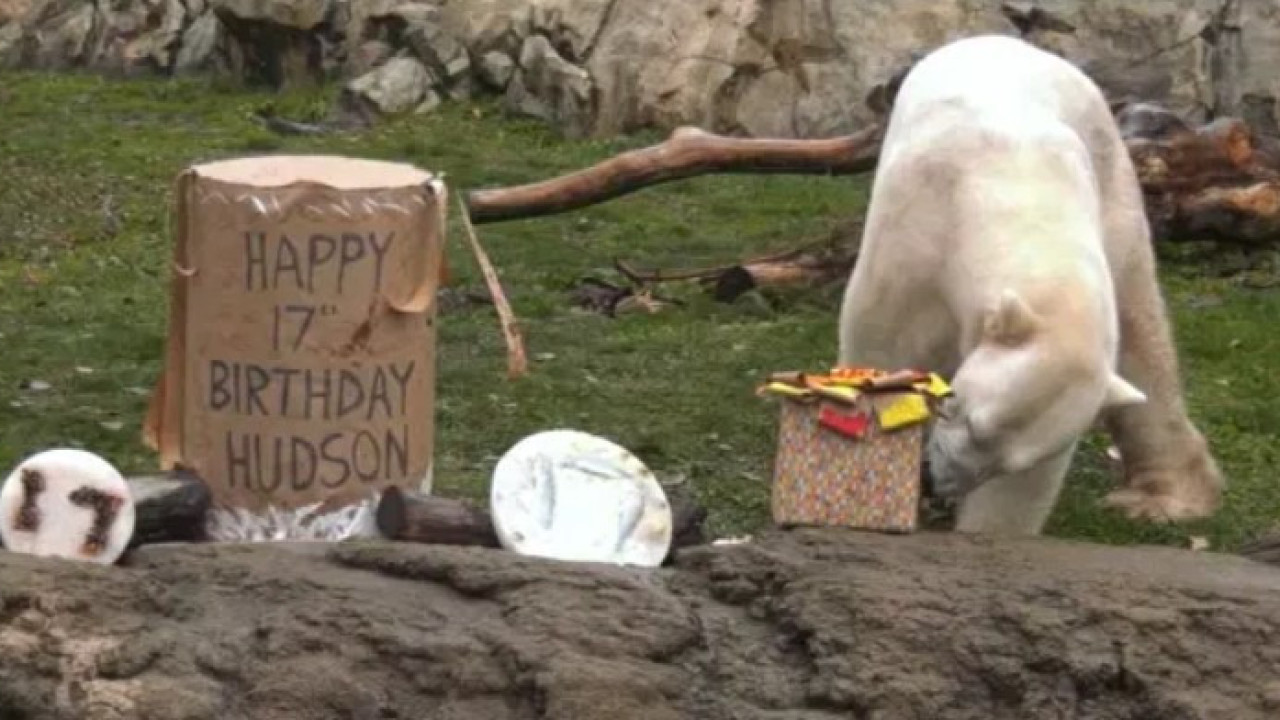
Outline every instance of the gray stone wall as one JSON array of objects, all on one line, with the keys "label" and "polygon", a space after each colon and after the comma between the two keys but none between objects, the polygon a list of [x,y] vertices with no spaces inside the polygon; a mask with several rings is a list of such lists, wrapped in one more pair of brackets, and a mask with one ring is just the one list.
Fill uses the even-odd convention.
[{"label": "gray stone wall", "polygon": [[1222,114],[1241,115],[1262,132],[1277,132],[1276,100],[1280,86],[1280,0],[863,0],[236,0],[0,0],[0,66],[47,68],[85,67],[113,73],[215,73],[279,87],[339,79],[346,83],[345,99],[379,113],[422,112],[473,93],[499,93],[512,111],[545,119],[570,136],[607,135],[648,127],[694,124],[716,131],[756,136],[815,137],[849,132],[873,120],[875,104],[866,100],[915,57],[951,40],[979,33],[1015,34],[1072,59],[1092,74],[1112,96],[1163,102],[1195,122]]}]

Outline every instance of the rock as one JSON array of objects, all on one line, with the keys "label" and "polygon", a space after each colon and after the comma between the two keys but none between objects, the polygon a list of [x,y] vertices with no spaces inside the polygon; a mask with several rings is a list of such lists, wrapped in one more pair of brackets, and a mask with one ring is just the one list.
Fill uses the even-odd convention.
[{"label": "rock", "polygon": [[347,61],[347,71],[358,77],[368,73],[391,58],[396,50],[388,43],[380,40],[370,40],[363,43],[352,52]]},{"label": "rock", "polygon": [[1075,29],[1068,32],[1052,25],[1032,28],[1023,36],[1030,41],[1063,56],[1083,67],[1103,88],[1112,100],[1158,101],[1194,123],[1204,122],[1215,104],[1213,81],[1209,71],[1214,48],[1205,30],[1215,23],[1224,4],[1235,0],[1148,0],[1139,4],[1117,0],[1054,0],[1036,3],[1051,12],[1058,22]]},{"label": "rock", "polygon": [[580,137],[590,132],[594,116],[592,79],[584,69],[569,62],[559,55],[545,36],[535,35],[527,38],[520,52],[519,68],[505,90],[504,105],[509,111],[540,118],[553,124],[569,137]]},{"label": "rock", "polygon": [[349,106],[365,108],[381,115],[393,115],[422,107],[424,103],[431,103],[434,94],[431,75],[422,63],[413,58],[402,57],[393,59],[369,73],[348,83],[343,90],[343,103]]},{"label": "rock", "polygon": [[326,79],[326,39],[319,31],[330,18],[334,0],[210,0],[212,9],[225,28],[228,41],[227,66],[234,77],[251,85],[265,85],[276,88],[312,85]]},{"label": "rock", "polygon": [[439,94],[432,89],[428,89],[424,95],[423,101],[414,108],[413,112],[418,115],[427,114],[438,108],[443,101]]},{"label": "rock", "polygon": [[1242,1],[1230,2],[1218,40],[1220,72],[1229,79],[1226,90],[1219,94],[1220,103],[1226,111],[1240,116],[1261,132],[1271,135],[1280,135],[1280,111],[1277,107],[1277,100],[1280,96],[1280,79],[1275,70],[1280,66],[1280,7],[1274,4]]},{"label": "rock", "polygon": [[527,0],[469,0],[465,3],[446,3],[440,9],[440,21],[443,28],[450,34],[463,42],[472,56],[478,58],[491,51],[501,52],[511,57],[517,57],[525,38],[533,33],[532,24],[533,4]]},{"label": "rock", "polygon": [[648,571],[524,558],[498,550],[382,543],[151,546],[139,548],[120,567],[86,567],[0,553],[0,646],[6,649],[0,692],[9,715],[30,720],[62,718],[424,718],[677,720],[681,718],[885,718],[1058,720],[1062,718],[1204,720],[1273,718],[1280,704],[1269,637],[1280,632],[1280,569],[1235,557],[1167,548],[1118,548],[1057,541],[925,533],[896,537],[867,533],[813,530],[763,533],[742,544],[683,549],[670,568]]},{"label": "rock", "polygon": [[23,22],[38,26],[40,31],[26,35],[21,64],[43,69],[62,69],[83,65],[91,56],[91,40],[97,18],[94,6],[77,0],[37,0],[31,6]]},{"label": "rock", "polygon": [[[615,12],[619,3],[596,0],[536,0],[531,4],[531,31],[547,38],[558,54],[573,63],[580,63],[589,57],[595,46],[601,30],[612,20],[611,14]],[[671,3],[666,3],[661,9],[672,10]],[[697,26],[684,26],[686,31]]]},{"label": "rock", "polygon": [[281,27],[304,31],[311,30],[326,21],[332,9],[334,0],[210,0],[213,8],[220,16],[234,18],[240,21]]},{"label": "rock", "polygon": [[1242,117],[1264,135],[1280,135],[1280,75],[1280,5],[1268,0],[965,0],[957,3],[917,0],[858,3],[817,0],[466,0],[75,0],[0,0],[0,65],[55,68],[84,67],[115,71],[225,72],[251,83],[277,87],[364,76],[388,58],[410,52],[432,73],[434,90],[440,97],[463,98],[481,87],[503,93],[508,109],[545,119],[572,136],[606,136],[647,127],[666,129],[686,124],[739,135],[817,137],[851,132],[880,117],[891,81],[917,58],[951,40],[980,33],[1017,34],[1078,64],[1096,79],[1113,101],[1162,103],[1195,124],[1222,113]]},{"label": "rock", "polygon": [[98,8],[98,28],[91,64],[102,69],[130,74],[142,71],[154,71],[167,72],[173,65],[186,22],[186,9],[180,0],[116,0],[101,3]]},{"label": "rock", "polygon": [[514,72],[515,62],[510,56],[502,52],[494,50],[486,53],[482,57],[478,69],[481,80],[490,87],[501,90],[505,89]]},{"label": "rock", "polygon": [[14,67],[21,64],[21,45],[24,35],[24,30],[20,22],[12,22],[5,24],[0,24],[0,68]]},{"label": "rock", "polygon": [[438,11],[435,7],[414,4],[398,6],[390,13],[404,23],[402,37],[417,57],[423,61],[434,76],[448,86],[458,83],[470,73],[471,64],[466,47],[441,26]]},{"label": "rock", "polygon": [[35,1],[36,0],[0,0],[0,26],[4,26],[14,22],[19,21],[26,17]]},{"label": "rock", "polygon": [[201,72],[209,69],[214,65],[215,52],[223,40],[225,32],[222,24],[214,13],[210,12],[202,15],[185,29],[173,66],[173,73],[179,75]]}]

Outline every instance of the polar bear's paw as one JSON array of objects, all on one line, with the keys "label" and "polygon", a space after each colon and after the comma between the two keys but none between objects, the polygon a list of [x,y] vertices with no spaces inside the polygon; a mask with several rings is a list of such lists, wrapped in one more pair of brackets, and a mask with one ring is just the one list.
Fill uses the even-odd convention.
[{"label": "polar bear's paw", "polygon": [[1129,477],[1125,486],[1110,493],[1103,501],[1104,506],[1121,510],[1128,518],[1162,522],[1176,522],[1208,517],[1218,508],[1223,482],[1216,465],[1210,460],[1206,463],[1197,463],[1191,472],[1150,471]]},{"label": "polar bear's paw", "polygon": [[1129,519],[1162,522],[1175,522],[1207,517],[1213,513],[1217,504],[1202,497],[1189,497],[1176,492],[1151,492],[1126,488],[1114,491],[1107,495],[1102,504],[1106,507],[1121,510]]},{"label": "polar bear's paw", "polygon": [[1128,518],[1160,522],[1177,522],[1209,517],[1218,509],[1225,481],[1217,464],[1202,437],[1192,429],[1187,440],[1181,443],[1180,452],[1165,452],[1157,461],[1140,464],[1125,471],[1125,459],[1113,446],[1107,454],[1124,477],[1120,487],[1109,494],[1102,502],[1104,506],[1122,511]]}]

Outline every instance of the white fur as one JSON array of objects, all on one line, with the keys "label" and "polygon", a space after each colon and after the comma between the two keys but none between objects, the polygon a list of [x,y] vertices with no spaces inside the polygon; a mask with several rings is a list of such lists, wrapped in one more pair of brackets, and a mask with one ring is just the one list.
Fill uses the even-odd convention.
[{"label": "white fur", "polygon": [[840,363],[930,369],[950,377],[957,396],[931,430],[926,453],[939,492],[961,496],[958,530],[1038,533],[1052,509],[1078,439],[1102,413],[1146,402],[1146,395],[1117,374],[1120,340],[1116,280],[1134,273],[1150,280],[1148,237],[1141,194],[1125,147],[1101,92],[1068,62],[1014,38],[983,35],[946,45],[920,61],[901,86],[884,140],[858,262],[847,287],[840,319]]}]

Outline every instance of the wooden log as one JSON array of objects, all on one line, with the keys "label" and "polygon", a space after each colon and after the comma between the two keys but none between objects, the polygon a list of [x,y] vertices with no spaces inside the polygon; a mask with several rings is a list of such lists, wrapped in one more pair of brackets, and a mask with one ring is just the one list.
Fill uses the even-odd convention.
[{"label": "wooden log", "polygon": [[877,125],[847,136],[818,140],[749,139],[721,136],[690,127],[679,128],[665,141],[657,145],[623,153],[591,167],[563,176],[527,185],[471,191],[465,195],[465,204],[471,221],[477,224],[533,217],[569,211],[614,198],[656,184],[712,173],[859,174],[874,169],[882,129]]},{"label": "wooden log", "polygon": [[1157,241],[1208,240],[1240,245],[1263,245],[1280,241],[1280,150],[1274,143],[1257,137],[1244,121],[1234,118],[1220,118],[1195,129],[1161,108],[1136,103],[1118,110],[1117,118],[1144,192],[1146,209]]},{"label": "wooden log", "polygon": [[394,540],[432,544],[479,546],[497,548],[499,544],[489,513],[459,500],[405,491],[392,485],[383,492],[375,512],[376,525],[383,535]]},{"label": "wooden log", "polygon": [[167,476],[151,476],[126,479],[135,503],[135,528],[129,547],[174,542],[202,542],[206,540],[205,523],[211,500],[209,489],[201,480],[189,474],[176,474]]},{"label": "wooden log", "polygon": [[[460,500],[406,491],[394,486],[384,491],[375,512],[376,525],[382,534],[392,540],[429,544],[476,546],[495,548],[500,547],[489,513]],[[706,543],[704,525],[708,511],[685,493],[670,493],[669,497],[673,522],[672,546],[664,563],[670,562],[678,548]]]}]

